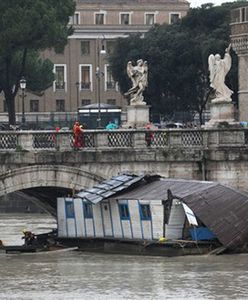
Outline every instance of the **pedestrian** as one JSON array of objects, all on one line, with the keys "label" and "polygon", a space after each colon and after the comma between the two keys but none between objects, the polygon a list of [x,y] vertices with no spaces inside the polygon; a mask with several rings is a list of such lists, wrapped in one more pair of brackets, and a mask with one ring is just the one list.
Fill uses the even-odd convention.
[{"label": "pedestrian", "polygon": [[[112,135],[114,134],[109,133],[108,136],[108,146],[110,147],[114,146],[116,137],[114,136]],[[111,131],[117,129],[118,129],[118,125],[111,121],[109,121],[109,124],[104,128],[107,129],[109,131]]]},{"label": "pedestrian", "polygon": [[107,130],[111,130],[118,129],[118,125],[112,121],[109,121],[109,123],[106,127]]},{"label": "pedestrian", "polygon": [[56,146],[57,140],[57,134],[60,130],[60,127],[58,126],[55,127],[55,132],[57,133],[53,134],[52,138],[53,140],[54,146]]},{"label": "pedestrian", "polygon": [[77,123],[76,121],[73,127],[73,144],[74,148],[78,149],[84,146],[84,139],[83,134],[84,132],[82,126],[80,126],[80,124],[77,120]]},{"label": "pedestrian", "polygon": [[150,147],[152,143],[152,142],[154,139],[154,134],[151,130],[151,125],[149,122],[146,126],[146,130],[147,130],[145,134],[145,139],[148,147]]}]

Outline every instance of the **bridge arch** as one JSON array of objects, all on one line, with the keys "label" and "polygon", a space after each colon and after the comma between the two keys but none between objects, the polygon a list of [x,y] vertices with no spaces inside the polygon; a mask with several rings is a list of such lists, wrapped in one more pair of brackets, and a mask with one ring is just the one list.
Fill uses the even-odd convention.
[{"label": "bridge arch", "polygon": [[40,187],[56,187],[69,189],[74,190],[79,190],[86,187],[92,187],[94,184],[106,179],[98,175],[90,173],[82,170],[78,168],[61,165],[34,165],[15,169],[11,169],[4,173],[0,174],[0,197],[7,194],[14,192],[31,188]]}]

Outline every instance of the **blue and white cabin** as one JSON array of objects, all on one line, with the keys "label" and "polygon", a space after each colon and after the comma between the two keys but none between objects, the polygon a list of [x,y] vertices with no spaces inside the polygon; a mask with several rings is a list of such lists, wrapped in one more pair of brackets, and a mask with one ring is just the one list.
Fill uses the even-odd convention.
[{"label": "blue and white cabin", "polygon": [[[172,199],[169,214],[165,215],[165,207],[163,203],[167,196],[167,191],[158,187],[164,183],[160,179],[153,181],[153,186],[150,186],[151,183],[147,184],[144,176],[139,176],[122,175],[113,178],[91,189],[85,191],[79,192],[77,198],[58,198],[58,233],[59,237],[78,238],[84,238],[88,237],[97,238],[103,238],[105,237],[141,240],[156,240],[164,236],[168,239],[182,239],[184,226],[186,217],[182,202],[176,199]],[[100,193],[100,188],[104,188],[104,192],[108,197],[99,197]],[[140,191],[143,191],[142,195],[138,195]],[[147,187],[151,188],[150,192]],[[126,190],[130,192],[122,192]]]}]

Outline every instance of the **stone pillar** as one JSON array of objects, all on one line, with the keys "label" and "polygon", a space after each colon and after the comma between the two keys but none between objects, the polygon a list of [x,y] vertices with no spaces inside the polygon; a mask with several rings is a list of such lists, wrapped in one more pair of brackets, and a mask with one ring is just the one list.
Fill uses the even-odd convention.
[{"label": "stone pillar", "polygon": [[109,148],[108,143],[108,131],[101,130],[100,132],[100,130],[94,133],[96,134],[94,135],[95,139],[95,144],[96,148],[101,148],[99,149],[105,148]]},{"label": "stone pillar", "polygon": [[140,104],[142,105],[131,105],[127,106],[127,122],[126,127],[139,128],[144,128],[147,123],[149,123],[149,112],[150,106]]},{"label": "stone pillar", "polygon": [[238,72],[239,80],[239,121],[243,121],[248,122],[248,79],[247,81],[248,73],[248,55],[240,55],[238,56],[239,62]]},{"label": "stone pillar", "polygon": [[232,102],[228,99],[228,100],[221,99],[223,100],[213,99],[210,105],[210,120],[206,123],[204,127],[206,128],[217,127],[220,123],[224,123],[225,122],[231,125],[235,125],[236,123],[234,117],[234,106]]},{"label": "stone pillar", "polygon": [[132,146],[135,148],[147,148],[147,142],[146,144],[145,133],[147,132],[143,131],[134,131],[133,136],[134,145]]},{"label": "stone pillar", "polygon": [[56,148],[60,151],[66,151],[71,150],[72,147],[71,144],[70,134],[61,132],[62,133],[57,133],[56,136]]},{"label": "stone pillar", "polygon": [[20,148],[20,150],[25,150],[30,151],[34,150],[33,145],[33,134],[26,131],[25,131],[18,133],[18,145]]}]

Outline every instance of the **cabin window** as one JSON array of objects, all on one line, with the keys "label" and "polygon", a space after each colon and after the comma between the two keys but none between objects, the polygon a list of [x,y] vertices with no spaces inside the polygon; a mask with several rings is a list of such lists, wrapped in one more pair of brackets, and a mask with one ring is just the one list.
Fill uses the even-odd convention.
[{"label": "cabin window", "polygon": [[151,220],[151,214],[150,205],[148,204],[140,204],[140,216],[141,220]]},{"label": "cabin window", "polygon": [[65,202],[66,218],[75,218],[74,205],[75,204],[71,201],[67,201]]},{"label": "cabin window", "polygon": [[83,206],[84,214],[84,218],[89,218],[87,219],[93,218],[93,213],[92,204],[88,203],[84,203],[84,208]]},{"label": "cabin window", "polygon": [[129,211],[128,204],[119,204],[119,211],[121,220],[130,220],[130,216]]}]

